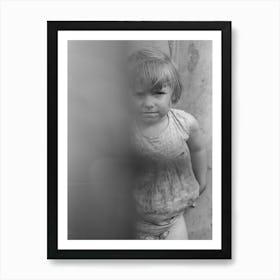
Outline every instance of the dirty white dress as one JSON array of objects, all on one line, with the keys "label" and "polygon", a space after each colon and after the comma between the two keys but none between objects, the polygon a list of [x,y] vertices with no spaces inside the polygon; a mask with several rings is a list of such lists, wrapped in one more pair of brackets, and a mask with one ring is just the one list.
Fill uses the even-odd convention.
[{"label": "dirty white dress", "polygon": [[194,175],[192,167],[189,149],[186,142],[190,135],[192,126],[196,121],[193,116],[181,110],[175,109],[171,109],[168,113],[168,126],[158,136],[148,137],[143,135],[139,129],[135,128],[134,135],[134,144],[136,149],[137,159],[137,173],[134,190],[134,196],[139,217],[136,228],[137,228],[136,238],[143,239],[164,239],[167,235],[170,228],[176,221],[179,216],[183,214],[185,210],[188,206],[192,205],[199,195],[199,185]]}]

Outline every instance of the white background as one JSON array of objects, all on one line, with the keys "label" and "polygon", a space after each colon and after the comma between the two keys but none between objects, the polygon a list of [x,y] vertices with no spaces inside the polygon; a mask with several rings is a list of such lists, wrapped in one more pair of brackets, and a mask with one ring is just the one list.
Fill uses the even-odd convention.
[{"label": "white background", "polygon": [[[280,279],[279,182],[279,104],[279,66],[280,2],[267,1],[153,1],[132,2],[54,1],[1,1],[1,39],[1,194],[0,279],[252,279]],[[233,260],[227,260],[110,260],[106,261],[90,260],[46,260],[46,177],[46,45],[46,20],[231,20],[233,27],[232,42],[233,52],[233,73],[232,77],[233,91],[232,105],[233,109],[233,150],[232,188],[233,214]]]},{"label": "white background", "polygon": [[[221,109],[221,56],[222,52],[221,47],[222,43],[221,40],[222,36],[221,31],[147,31],[99,31],[59,31],[58,34],[58,126],[58,231],[58,249],[163,249],[221,249]],[[68,149],[67,145],[68,133],[67,121],[68,99],[68,70],[67,63],[68,55],[67,50],[69,40],[171,40],[211,40],[212,46],[212,83],[213,93],[212,97],[213,109],[213,140],[212,147],[214,152],[212,160],[214,168],[212,172],[212,185],[215,186],[212,190],[213,207],[212,212],[212,240],[166,240],[162,243],[157,240],[152,240],[144,242],[141,240],[111,240],[68,240],[67,224],[68,212],[68,160],[67,153]]]}]

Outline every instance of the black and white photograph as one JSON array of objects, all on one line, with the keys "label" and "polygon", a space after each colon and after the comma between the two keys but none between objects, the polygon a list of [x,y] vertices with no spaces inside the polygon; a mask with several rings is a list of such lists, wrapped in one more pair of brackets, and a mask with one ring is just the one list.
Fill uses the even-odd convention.
[{"label": "black and white photograph", "polygon": [[231,171],[230,46],[230,22],[179,22],[175,23],[137,22],[112,23],[108,22],[48,22],[48,220],[48,258],[230,258],[231,238]]}]

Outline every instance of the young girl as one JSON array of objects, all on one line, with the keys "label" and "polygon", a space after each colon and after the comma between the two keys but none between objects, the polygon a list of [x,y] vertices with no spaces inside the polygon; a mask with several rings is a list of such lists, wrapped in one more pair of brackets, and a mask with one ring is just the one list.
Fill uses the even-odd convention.
[{"label": "young girl", "polygon": [[180,98],[182,91],[181,83],[176,69],[169,57],[158,50],[145,49],[137,51],[130,56],[129,61],[130,85],[135,122],[133,133],[134,146],[136,151],[137,171],[135,182],[134,195],[139,216],[136,226],[136,238],[141,239],[188,239],[187,230],[183,214],[187,207],[191,206],[206,186],[206,174],[207,166],[205,145],[196,119],[187,112],[171,108]]}]

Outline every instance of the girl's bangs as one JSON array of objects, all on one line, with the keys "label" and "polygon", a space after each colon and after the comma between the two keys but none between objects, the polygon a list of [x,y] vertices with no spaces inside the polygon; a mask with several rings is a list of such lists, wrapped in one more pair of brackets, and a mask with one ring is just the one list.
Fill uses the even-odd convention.
[{"label": "girl's bangs", "polygon": [[136,73],[137,77],[136,78],[140,84],[144,85],[149,88],[153,90],[159,90],[168,85],[169,86],[173,89],[174,89],[174,80],[175,78],[169,66],[164,63],[160,63],[153,61],[149,61],[146,63],[137,66]]}]

